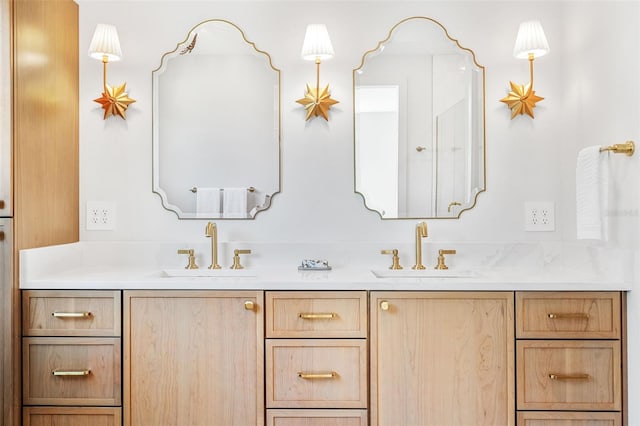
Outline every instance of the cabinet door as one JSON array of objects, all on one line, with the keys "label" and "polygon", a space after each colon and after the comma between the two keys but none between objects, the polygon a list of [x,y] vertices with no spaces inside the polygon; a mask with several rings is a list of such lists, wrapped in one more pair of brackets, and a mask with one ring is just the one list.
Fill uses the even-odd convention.
[{"label": "cabinet door", "polygon": [[513,292],[371,292],[371,424],[376,426],[407,425],[511,425],[515,424]]},{"label": "cabinet door", "polygon": [[124,355],[125,359],[125,399],[124,404],[125,424],[133,426],[191,425],[232,426],[264,425],[264,373],[263,292],[253,291],[125,291]]},{"label": "cabinet door", "polygon": [[77,407],[25,407],[23,410],[23,426],[121,426],[121,408],[116,408],[94,407],[90,408],[86,407],[81,408]]}]

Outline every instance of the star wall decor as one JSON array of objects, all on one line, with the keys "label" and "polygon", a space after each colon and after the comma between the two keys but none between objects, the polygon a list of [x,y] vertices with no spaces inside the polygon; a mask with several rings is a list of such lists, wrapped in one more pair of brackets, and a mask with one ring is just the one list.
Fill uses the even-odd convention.
[{"label": "star wall decor", "polygon": [[104,119],[106,119],[112,115],[117,115],[126,120],[125,114],[127,109],[130,104],[137,101],[129,97],[126,91],[126,83],[121,84],[123,85],[112,87],[107,84],[103,85],[105,90],[100,98],[95,99],[94,102],[101,104],[104,111]]},{"label": "star wall decor", "polygon": [[307,84],[307,90],[304,98],[296,100],[296,102],[303,105],[307,112],[306,118],[307,122],[312,116],[321,116],[328,122],[328,112],[332,105],[339,103],[339,101],[332,99],[329,91],[329,87],[328,83],[321,91],[319,88],[312,88]]},{"label": "star wall decor", "polygon": [[534,90],[532,90],[531,83],[524,85],[520,85],[510,82],[511,90],[507,96],[499,101],[507,104],[507,105],[511,110],[511,119],[515,118],[518,115],[528,114],[530,117],[534,118],[533,108],[537,105],[535,104],[545,98],[536,95]]}]

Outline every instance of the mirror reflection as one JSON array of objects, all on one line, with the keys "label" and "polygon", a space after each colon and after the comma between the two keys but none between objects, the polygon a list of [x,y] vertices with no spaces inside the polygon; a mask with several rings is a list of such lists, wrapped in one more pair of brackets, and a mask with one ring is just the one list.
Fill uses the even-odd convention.
[{"label": "mirror reflection", "polygon": [[434,19],[423,17],[412,17],[399,22],[390,31],[387,38],[378,43],[377,47],[364,53],[360,67],[354,70],[354,127],[355,191],[363,196],[366,208],[379,213],[383,219],[418,218],[458,218],[462,212],[473,207],[479,193],[485,190],[484,68],[476,62],[474,53],[449,36],[445,28]]},{"label": "mirror reflection", "polygon": [[247,40],[242,30],[234,24],[224,20],[213,19],[198,24],[174,50],[163,55],[159,68],[153,71],[153,191],[159,195],[165,208],[174,212],[182,219],[250,219],[270,206],[273,195],[280,191],[280,71],[273,67],[270,56]]}]

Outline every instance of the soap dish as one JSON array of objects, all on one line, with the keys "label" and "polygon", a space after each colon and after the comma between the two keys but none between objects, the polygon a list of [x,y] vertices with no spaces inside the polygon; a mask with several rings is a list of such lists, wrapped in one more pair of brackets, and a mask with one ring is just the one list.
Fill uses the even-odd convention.
[{"label": "soap dish", "polygon": [[314,270],[327,271],[333,269],[329,265],[327,260],[321,260],[303,259],[302,264],[298,266],[298,270],[303,271],[309,271]]}]

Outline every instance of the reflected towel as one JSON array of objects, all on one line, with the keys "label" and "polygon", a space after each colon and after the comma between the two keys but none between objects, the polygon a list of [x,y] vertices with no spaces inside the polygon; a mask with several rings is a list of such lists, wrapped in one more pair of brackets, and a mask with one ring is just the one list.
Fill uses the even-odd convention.
[{"label": "reflected towel", "polygon": [[223,193],[223,217],[228,218],[247,218],[247,188],[224,188]]},{"label": "reflected towel", "polygon": [[220,188],[204,188],[197,188],[196,197],[196,214],[207,216],[212,214],[215,215],[219,215],[221,202],[220,193],[221,192]]},{"label": "reflected towel", "polygon": [[600,146],[593,146],[582,149],[578,155],[576,173],[576,209],[577,239],[585,239],[608,240],[608,231],[606,213],[608,206],[608,197],[609,175],[608,170],[609,152],[600,153]]}]

